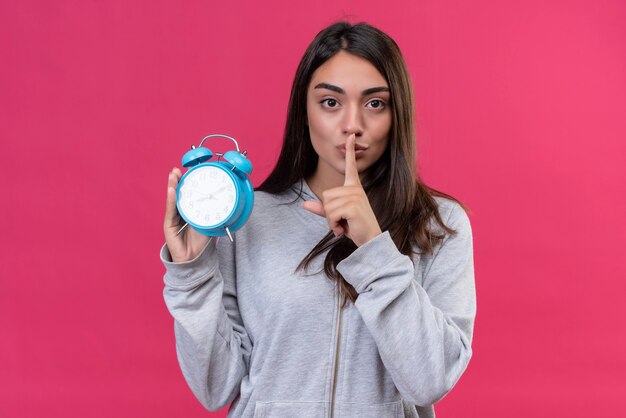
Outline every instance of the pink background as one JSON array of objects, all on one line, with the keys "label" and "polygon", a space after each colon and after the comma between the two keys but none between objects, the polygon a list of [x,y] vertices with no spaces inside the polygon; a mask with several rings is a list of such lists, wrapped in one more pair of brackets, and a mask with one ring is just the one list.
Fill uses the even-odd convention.
[{"label": "pink background", "polygon": [[426,182],[463,200],[472,210],[478,304],[473,361],[457,386],[437,407],[438,417],[626,417],[626,324],[626,268],[623,254],[626,249],[626,4],[623,0],[443,1],[273,1],[269,2],[65,1],[1,0],[0,5],[0,163],[3,171],[0,254],[0,417],[110,417],[226,416],[205,411],[187,388],[175,358],[172,322],[162,299],[162,266],[159,261],[167,172],[179,162],[183,152],[210,132],[230,133],[240,140],[255,165],[253,181],[257,186],[273,166],[279,149],[292,77],[304,49],[320,29],[338,19],[365,20],[388,32],[403,49],[415,85],[421,168]]}]

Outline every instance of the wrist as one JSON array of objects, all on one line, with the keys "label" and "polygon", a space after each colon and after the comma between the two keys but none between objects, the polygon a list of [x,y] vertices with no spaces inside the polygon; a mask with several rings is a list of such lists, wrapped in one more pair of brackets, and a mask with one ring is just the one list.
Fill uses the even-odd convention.
[{"label": "wrist", "polygon": [[358,243],[354,242],[356,244],[358,248],[366,244],[377,237],[382,234],[382,230],[378,227],[377,229],[373,230],[365,236],[363,240]]}]

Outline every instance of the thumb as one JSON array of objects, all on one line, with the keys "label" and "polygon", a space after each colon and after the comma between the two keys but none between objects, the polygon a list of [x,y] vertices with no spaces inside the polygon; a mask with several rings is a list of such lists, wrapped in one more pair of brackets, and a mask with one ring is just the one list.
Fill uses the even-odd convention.
[{"label": "thumb", "polygon": [[324,217],[326,216],[325,213],[323,206],[321,202],[313,201],[305,201],[302,205],[303,208],[317,215]]},{"label": "thumb", "polygon": [[175,222],[177,216],[176,199],[176,190],[172,187],[168,187],[167,193],[166,206],[165,220],[167,226],[172,226]]}]

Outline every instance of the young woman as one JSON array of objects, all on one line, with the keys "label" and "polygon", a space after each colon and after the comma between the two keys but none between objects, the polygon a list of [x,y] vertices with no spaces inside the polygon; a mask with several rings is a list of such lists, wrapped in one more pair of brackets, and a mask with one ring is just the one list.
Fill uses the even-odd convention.
[{"label": "young woman", "polygon": [[166,243],[160,254],[166,267],[164,297],[175,322],[176,347],[182,371],[194,394],[207,409],[217,410],[232,402],[228,417],[353,417],[366,418],[434,417],[433,404],[451,390],[469,363],[475,310],[475,297],[471,227],[466,213],[457,201],[422,184],[416,172],[412,85],[397,44],[384,33],[366,24],[341,23],[329,26],[316,36],[300,62],[292,88],[283,145],[276,167],[255,193],[255,206],[249,221],[236,233],[235,240],[211,240],[188,227],[177,237],[182,222],[176,211],[175,190],[182,173],[176,168],[169,174],[165,231]]}]

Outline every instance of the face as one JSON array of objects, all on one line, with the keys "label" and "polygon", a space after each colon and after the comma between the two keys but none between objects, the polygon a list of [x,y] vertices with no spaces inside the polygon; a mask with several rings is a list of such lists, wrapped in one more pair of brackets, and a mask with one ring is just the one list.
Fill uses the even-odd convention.
[{"label": "face", "polygon": [[356,159],[358,172],[362,173],[379,159],[386,149],[391,125],[390,93],[388,85],[381,73],[367,60],[344,51],[340,51],[318,68],[313,74],[307,93],[307,113],[309,129],[312,145],[319,157],[318,164],[314,177],[326,184],[342,184],[345,171],[345,145],[349,136],[354,133],[356,137]]}]

